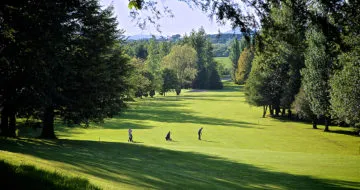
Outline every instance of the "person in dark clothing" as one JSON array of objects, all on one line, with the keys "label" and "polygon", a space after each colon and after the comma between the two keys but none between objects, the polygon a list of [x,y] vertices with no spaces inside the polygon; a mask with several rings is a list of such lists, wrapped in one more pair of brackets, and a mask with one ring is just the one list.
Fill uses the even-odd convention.
[{"label": "person in dark clothing", "polygon": [[133,142],[133,140],[132,129],[129,129],[128,132],[129,137],[128,142]]},{"label": "person in dark clothing", "polygon": [[166,138],[165,136],[166,141],[171,141],[172,140],[170,136],[170,131],[169,131],[166,136]]},{"label": "person in dark clothing", "polygon": [[198,140],[201,140],[201,137],[203,128],[200,128],[198,132]]}]

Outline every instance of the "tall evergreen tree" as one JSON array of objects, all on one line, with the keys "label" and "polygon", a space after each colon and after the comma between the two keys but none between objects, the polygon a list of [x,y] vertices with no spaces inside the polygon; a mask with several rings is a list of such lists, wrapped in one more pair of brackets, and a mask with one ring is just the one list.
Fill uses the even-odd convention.
[{"label": "tall evergreen tree", "polygon": [[307,39],[308,47],[305,53],[305,67],[302,71],[303,81],[304,87],[304,91],[310,103],[311,110],[319,117],[325,117],[325,131],[329,131],[330,110],[329,93],[330,88],[329,84],[329,80],[331,71],[331,61],[329,57],[326,52],[326,39],[322,32],[316,27],[311,27],[307,33]]},{"label": "tall evergreen tree", "polygon": [[251,69],[252,62],[254,57],[253,49],[247,48],[245,48],[242,52],[239,59],[235,77],[235,82],[238,84],[244,84],[248,77],[250,73]]},{"label": "tall evergreen tree", "polygon": [[16,113],[20,110],[32,111],[38,109],[48,102],[47,95],[52,93],[54,88],[45,88],[53,82],[53,78],[61,78],[60,72],[55,73],[52,77],[52,71],[64,63],[66,52],[66,47],[69,43],[68,34],[74,31],[73,25],[70,18],[73,16],[69,13],[74,11],[80,3],[76,0],[67,2],[55,1],[18,1],[14,2],[10,1],[6,1],[1,8],[2,16],[2,25],[7,32],[2,32],[4,45],[1,49],[1,68],[4,68],[1,79],[3,99],[2,106],[2,119],[10,118],[9,122],[2,122],[5,130],[1,130],[6,133],[6,128],[9,123],[9,136],[15,136]]},{"label": "tall evergreen tree", "polygon": [[147,60],[146,59],[146,64],[148,68],[148,70],[156,76],[159,75],[160,71],[160,65],[161,59],[159,53],[159,46],[155,39],[155,37],[152,37],[149,42],[148,45],[147,49],[148,53]]},{"label": "tall evergreen tree", "polygon": [[[124,106],[122,93],[127,87],[126,80],[128,68],[127,61],[118,45],[119,41],[116,19],[112,15],[112,8],[102,10],[97,1],[93,0],[80,1],[76,0],[66,1],[51,0],[53,1],[36,1],[7,2],[5,7],[3,21],[8,27],[15,31],[9,39],[7,45],[2,50],[1,66],[6,66],[4,70],[5,77],[0,79],[2,84],[12,85],[13,88],[1,88],[2,105],[6,113],[2,119],[10,118],[7,124],[15,125],[15,114],[23,110],[40,117],[43,121],[42,138],[55,138],[54,127],[54,117],[59,116],[70,121],[87,123],[92,120],[99,121],[116,113]],[[13,102],[17,102],[15,106],[11,106]]]},{"label": "tall evergreen tree", "polygon": [[[208,39],[206,38],[206,34],[203,28],[200,28],[198,32],[197,32],[193,30],[190,35],[191,36],[185,36],[183,42],[183,43],[188,44],[193,47],[196,51],[197,55],[197,74],[195,78],[192,83],[192,88],[199,89],[205,89],[209,87],[209,77],[212,76],[217,76],[215,75],[210,75],[211,72],[218,72],[216,71],[218,70],[214,71],[213,70],[212,64],[214,63],[213,56],[213,51],[212,46]],[[218,86],[219,88],[223,88],[219,85]],[[220,78],[218,82],[220,82],[221,84]]]},{"label": "tall evergreen tree", "polygon": [[81,28],[82,33],[74,35],[76,44],[80,44],[73,52],[76,59],[74,61],[72,70],[74,73],[68,75],[67,83],[63,90],[63,93],[69,101],[66,105],[66,109],[62,110],[64,119],[72,121],[76,123],[85,123],[87,126],[90,121],[98,122],[107,117],[111,117],[121,111],[125,106],[124,100],[126,92],[129,87],[128,81],[130,66],[128,63],[128,58],[125,57],[122,49],[123,41],[119,37],[121,33],[117,28],[117,24],[116,19],[113,15],[113,11],[112,7],[102,10],[97,1],[91,1],[83,5],[84,11],[79,13],[81,16],[83,24]]},{"label": "tall evergreen tree", "polygon": [[240,51],[239,40],[238,42],[237,38],[234,38],[230,46],[230,50],[229,57],[232,63],[232,72],[231,76],[234,82],[236,81],[236,75],[238,62],[240,55],[241,52]]}]

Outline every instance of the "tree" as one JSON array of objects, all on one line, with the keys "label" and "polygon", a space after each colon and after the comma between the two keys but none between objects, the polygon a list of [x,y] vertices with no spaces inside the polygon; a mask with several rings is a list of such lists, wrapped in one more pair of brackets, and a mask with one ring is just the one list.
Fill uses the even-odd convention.
[{"label": "tree", "polygon": [[146,41],[132,41],[134,42],[129,42],[126,46],[126,53],[131,56],[134,57],[145,60],[146,59],[148,54],[146,45]]},{"label": "tree", "polygon": [[229,52],[228,45],[224,43],[225,44],[221,43],[214,43],[213,41],[213,53],[215,57],[227,57],[229,56]]},{"label": "tree", "polygon": [[[250,87],[247,89],[258,90],[262,93],[267,92],[260,97],[267,97],[270,113],[272,116],[274,110],[277,117],[282,109],[282,115],[285,115],[285,109],[288,109],[289,116],[291,113],[291,105],[300,87],[301,81],[300,70],[304,64],[302,53],[305,49],[303,40],[304,38],[306,18],[306,5],[303,0],[295,1],[284,1],[282,3],[276,2],[271,2],[271,11],[267,18],[263,18],[263,28],[261,32],[256,35],[256,51],[254,59],[259,60],[255,58],[261,55],[262,62],[255,63],[261,65],[256,74],[261,74],[268,83],[266,88],[271,88],[265,91],[260,88],[252,88]],[[258,84],[252,81],[249,85],[256,85]],[[253,92],[248,95],[255,94],[259,94]],[[252,77],[253,79],[258,77]]]},{"label": "tree", "polygon": [[244,84],[248,77],[250,73],[251,69],[251,67],[254,56],[253,50],[249,48],[245,48],[242,52],[239,59],[238,63],[237,70],[235,77],[235,82],[238,84]]},{"label": "tree", "polygon": [[230,50],[229,57],[232,63],[232,72],[231,76],[234,82],[236,81],[235,77],[237,70],[237,65],[240,55],[240,49],[238,40],[235,38],[234,38],[230,47]]},{"label": "tree", "polygon": [[335,16],[336,22],[342,29],[342,40],[343,40],[341,52],[338,60],[340,67],[331,78],[330,83],[331,88],[330,93],[331,112],[336,119],[340,122],[344,121],[351,126],[359,128],[360,126],[360,114],[359,110],[360,100],[359,90],[360,82],[360,67],[359,63],[360,59],[359,53],[360,49],[359,25],[360,14],[360,10],[353,7],[360,7],[360,1],[349,0],[344,3],[340,10]]},{"label": "tree", "polygon": [[[6,1],[1,8],[1,26],[5,27],[1,34],[2,43],[1,52],[1,84],[2,110],[2,120],[8,120],[2,122],[3,132],[9,136],[15,136],[16,118],[16,113],[20,110],[30,112],[34,115],[34,109],[39,110],[48,100],[45,95],[52,93],[54,89],[48,89],[44,90],[45,82],[52,83],[53,79],[58,79],[58,77],[62,77],[59,71],[53,75],[51,74],[51,70],[58,67],[65,59],[66,51],[66,47],[69,43],[68,34],[74,31],[73,24],[70,20],[69,12],[72,12],[79,6],[77,1],[72,1],[64,2],[55,0],[43,2],[24,1],[20,2]],[[49,9],[55,11],[47,11]],[[37,116],[45,114],[41,113]],[[9,130],[5,129],[9,126]]]},{"label": "tree", "polygon": [[147,58],[146,63],[148,70],[156,76],[158,76],[160,72],[160,59],[158,43],[155,41],[155,37],[152,37],[149,42],[148,45],[148,50],[147,48],[148,54]]},{"label": "tree", "polygon": [[270,78],[263,70],[265,69],[262,65],[261,63],[265,62],[266,60],[263,55],[260,54],[254,57],[253,64],[249,77],[245,86],[245,97],[247,101],[250,105],[259,106],[263,106],[263,115],[261,116],[265,117],[268,108],[272,103],[271,97],[269,95],[272,91],[273,90],[269,84],[271,80],[271,76]]},{"label": "tree", "polygon": [[162,64],[163,66],[172,70],[176,73],[177,79],[179,86],[176,88],[179,89],[184,88],[184,86],[188,86],[194,79],[196,75],[197,71],[196,66],[197,56],[196,52],[193,48],[186,44],[184,45],[177,45],[173,46],[169,54],[162,59]]},{"label": "tree", "polygon": [[310,105],[310,103],[306,97],[306,96],[302,87],[299,92],[295,97],[295,101],[293,102],[293,106],[295,111],[300,119],[311,120],[313,125],[313,129],[317,129],[317,120],[316,116],[312,111]]},{"label": "tree", "polygon": [[159,53],[160,59],[161,59],[170,53],[171,47],[172,46],[171,42],[163,41],[164,42],[160,42],[159,47],[160,51],[159,49]]},{"label": "tree", "polygon": [[307,36],[308,47],[305,53],[305,67],[302,71],[304,90],[305,94],[309,101],[311,109],[317,117],[325,117],[325,131],[329,131],[330,108],[329,95],[330,86],[329,85],[329,79],[331,72],[331,61],[326,51],[326,39],[322,32],[316,27],[311,27],[307,33],[306,38]]},{"label": "tree", "polygon": [[[58,116],[68,122],[81,123],[87,124],[91,121],[101,121],[106,117],[110,117],[120,111],[125,105],[123,101],[124,93],[128,87],[126,80],[128,76],[129,67],[121,49],[119,45],[123,42],[119,37],[121,33],[117,28],[116,20],[112,15],[112,8],[102,9],[96,0],[79,1],[75,0],[66,2],[54,0],[41,2],[26,1],[22,2],[7,2],[4,13],[3,22],[15,31],[2,51],[1,65],[8,65],[4,71],[5,77],[1,79],[1,83],[10,84],[10,80],[15,82],[13,88],[1,88],[2,97],[7,96],[3,99],[2,106],[6,108],[2,110],[3,120],[6,116],[11,119],[7,123],[14,127],[16,122],[15,117],[16,113],[25,111],[43,120],[42,138],[55,138],[54,127],[54,118]],[[15,99],[18,105],[8,107]],[[27,100],[27,104],[18,100]],[[18,74],[23,80],[19,81]],[[25,98],[21,97],[31,94]]]},{"label": "tree", "polygon": [[197,56],[197,73],[196,77],[193,81],[192,84],[192,88],[205,88],[206,84],[206,60],[205,56],[206,56],[205,50],[206,36],[205,30],[201,27],[197,33],[194,29],[190,34],[190,36],[184,36],[183,43],[188,44],[196,50]]},{"label": "tree", "polygon": [[135,94],[135,97],[139,97],[142,98],[143,94],[144,94],[153,89],[151,85],[153,77],[152,74],[145,69],[145,65],[143,61],[141,59],[133,58],[130,63],[133,65],[133,69],[131,75],[130,73],[129,82],[131,84],[131,88],[134,90],[129,93],[131,94]]},{"label": "tree", "polygon": [[111,117],[119,113],[122,109],[126,107],[124,100],[127,94],[126,93],[130,87],[128,80],[131,67],[128,63],[128,58],[124,56],[122,48],[124,42],[119,37],[121,33],[117,28],[116,18],[113,15],[113,11],[112,7],[103,10],[96,1],[90,1],[84,5],[83,9],[79,13],[82,23],[80,29],[82,33],[76,33],[73,37],[76,39],[74,44],[81,44],[74,49],[75,61],[70,63],[74,66],[72,69],[73,73],[68,75],[65,86],[62,93],[68,100],[65,105],[65,110],[55,107],[53,109],[60,109],[63,114],[60,115],[68,122],[81,123],[88,125],[90,121],[98,122],[102,122],[104,118]]},{"label": "tree", "polygon": [[207,68],[208,72],[208,83],[207,88],[210,89],[222,89],[223,87],[219,73],[216,67],[216,62],[211,62],[208,66]]},{"label": "tree", "polygon": [[[209,86],[209,80],[210,72],[213,72],[212,67],[213,61],[214,63],[213,56],[213,51],[211,43],[206,37],[206,34],[203,28],[200,28],[198,32],[192,31],[190,35],[191,36],[185,36],[183,42],[184,44],[188,44],[196,50],[197,56],[197,74],[195,78],[192,82],[192,88],[199,89],[207,89]],[[221,82],[220,80],[217,82]]]},{"label": "tree", "polygon": [[167,92],[173,89],[175,89],[179,86],[177,78],[176,73],[175,71],[168,68],[165,68],[162,72],[162,76],[163,82],[161,90],[162,95],[165,96]]},{"label": "tree", "polygon": [[344,121],[351,126],[359,128],[360,126],[360,112],[359,108],[360,102],[360,71],[359,60],[358,50],[352,54],[343,55],[342,59],[346,59],[344,67],[341,71],[336,73],[333,77],[331,81],[331,89],[330,93],[331,97],[330,101],[333,115],[334,114],[340,121]]}]

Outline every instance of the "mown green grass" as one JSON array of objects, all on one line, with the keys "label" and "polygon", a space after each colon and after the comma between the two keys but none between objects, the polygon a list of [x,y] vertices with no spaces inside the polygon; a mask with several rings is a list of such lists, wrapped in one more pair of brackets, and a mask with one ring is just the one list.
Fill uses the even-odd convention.
[{"label": "mown green grass", "polygon": [[230,57],[214,57],[214,60],[219,63],[224,64],[222,65],[226,68],[230,68],[230,69],[232,68],[232,64],[230,59],[228,58]]},{"label": "mown green grass", "polygon": [[[236,86],[226,83],[225,89],[217,91],[184,91],[179,97],[172,93],[165,97],[146,98],[130,104],[130,108],[120,116],[108,120],[103,124],[87,129],[57,126],[57,134],[60,139],[53,141],[33,139],[0,139],[0,158],[17,165],[22,164],[29,164],[48,171],[57,171],[64,175],[87,178],[91,183],[105,189],[142,189],[146,188],[163,189],[328,189],[360,189],[360,138],[346,133],[350,129],[335,127],[331,127],[332,132],[326,133],[321,130],[312,130],[310,124],[290,122],[269,118],[261,118],[261,108],[252,107],[246,104],[241,86]],[[127,143],[127,129],[132,127],[135,143]],[[204,127],[202,141],[197,140],[197,129]],[[168,131],[172,132],[173,142],[165,142],[165,136]]]}]

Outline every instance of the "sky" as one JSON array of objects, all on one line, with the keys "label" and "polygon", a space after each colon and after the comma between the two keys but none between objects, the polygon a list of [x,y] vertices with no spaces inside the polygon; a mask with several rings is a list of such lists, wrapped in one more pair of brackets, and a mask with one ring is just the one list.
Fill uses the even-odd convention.
[{"label": "sky", "polygon": [[159,35],[168,36],[176,34],[180,34],[182,35],[186,33],[189,34],[192,29],[198,30],[202,25],[208,34],[218,34],[220,29],[221,33],[232,29],[231,28],[230,24],[220,25],[215,20],[213,21],[204,13],[199,9],[191,9],[186,3],[175,0],[160,0],[159,2],[164,4],[169,7],[172,11],[175,17],[173,18],[164,18],[158,22],[161,27],[161,34],[156,30],[154,26],[149,27],[144,30],[142,30],[137,26],[135,21],[130,18],[130,11],[128,8],[128,0],[100,0],[100,4],[105,7],[106,7],[112,4],[114,7],[114,11],[117,18],[119,24],[119,28],[125,30],[125,35],[149,35],[147,34],[155,35]]}]

